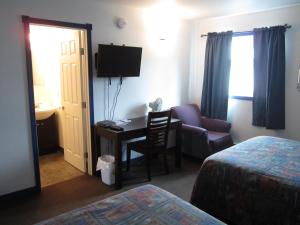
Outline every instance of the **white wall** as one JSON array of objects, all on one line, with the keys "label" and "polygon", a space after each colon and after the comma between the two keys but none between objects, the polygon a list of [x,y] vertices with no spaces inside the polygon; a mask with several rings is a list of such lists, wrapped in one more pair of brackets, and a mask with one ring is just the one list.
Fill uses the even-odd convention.
[{"label": "white wall", "polygon": [[300,6],[285,8],[269,11],[243,15],[207,19],[195,21],[193,28],[193,38],[191,58],[191,65],[189,87],[189,100],[200,104],[201,99],[204,65],[204,59],[206,39],[199,36],[208,32],[214,32],[231,30],[236,31],[245,31],[260,27],[278,25],[289,24],[293,27],[287,30],[286,35],[286,129],[281,131],[268,130],[252,126],[252,101],[234,100],[229,100],[229,109],[228,120],[232,122],[232,134],[235,142],[239,142],[258,135],[271,135],[300,140],[300,119],[299,115],[300,109],[300,92],[297,91],[296,86],[298,70],[300,66],[300,47],[299,43],[300,37],[300,22],[299,18],[300,12]]},{"label": "white wall", "polygon": [[[27,15],[34,17],[79,23],[93,23],[92,39],[93,49],[95,53],[98,43],[112,43],[143,47],[141,74],[140,78],[126,78],[120,96],[116,111],[116,117],[122,117],[139,116],[145,114],[144,105],[157,97],[162,97],[164,101],[164,108],[179,104],[187,101],[187,92],[189,68],[189,49],[187,45],[189,41],[189,24],[180,20],[176,23],[179,27],[178,32],[170,34],[165,41],[159,42],[148,37],[154,32],[149,33],[148,28],[144,21],[143,11],[141,10],[100,3],[94,0],[55,0],[51,1],[39,0],[20,1],[16,0],[6,0],[1,2],[0,15],[0,43],[2,53],[0,57],[0,103],[1,107],[0,116],[1,121],[0,136],[1,149],[0,166],[0,195],[31,187],[35,185],[29,114],[25,53],[21,15]],[[104,118],[103,108],[104,102],[103,88],[104,84],[102,79],[94,78],[94,90],[95,122]],[[121,30],[116,28],[113,23],[117,16],[127,19],[127,26]]]}]

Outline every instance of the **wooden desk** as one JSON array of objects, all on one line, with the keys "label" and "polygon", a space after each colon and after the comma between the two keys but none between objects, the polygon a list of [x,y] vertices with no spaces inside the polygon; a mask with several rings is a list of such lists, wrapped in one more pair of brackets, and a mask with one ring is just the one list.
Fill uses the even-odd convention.
[{"label": "wooden desk", "polygon": [[[135,138],[142,137],[146,135],[147,117],[142,117],[138,118],[131,119],[130,123],[121,127],[125,129],[122,131],[116,131],[106,128],[99,126],[95,126],[95,144],[96,149],[94,157],[93,168],[94,173],[95,171],[95,167],[97,158],[101,155],[101,145],[100,140],[102,136],[113,141],[115,147],[114,151],[115,161],[115,188],[118,189],[122,188],[122,141],[129,140]],[[171,118],[170,129],[176,129],[176,146],[175,150],[176,152],[175,167],[181,167],[181,134],[180,136],[182,122],[180,120]]]}]

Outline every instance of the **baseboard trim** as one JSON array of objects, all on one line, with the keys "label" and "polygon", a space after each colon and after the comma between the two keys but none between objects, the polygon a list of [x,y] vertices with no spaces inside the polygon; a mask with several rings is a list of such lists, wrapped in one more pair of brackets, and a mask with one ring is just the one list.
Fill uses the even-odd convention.
[{"label": "baseboard trim", "polygon": [[32,187],[21,190],[6,194],[0,196],[0,202],[3,201],[11,200],[14,199],[18,198],[32,194],[34,194],[40,192],[40,188],[39,190],[38,186],[33,186],[35,187]]}]

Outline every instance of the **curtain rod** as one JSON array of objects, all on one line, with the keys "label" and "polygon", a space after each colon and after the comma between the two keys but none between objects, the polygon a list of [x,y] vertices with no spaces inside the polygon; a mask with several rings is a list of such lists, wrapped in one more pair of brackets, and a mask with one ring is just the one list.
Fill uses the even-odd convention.
[{"label": "curtain rod", "polygon": [[[253,33],[253,31],[243,31],[239,32],[233,32],[233,35],[239,36],[240,35],[245,35]],[[284,24],[284,27],[287,29],[291,28],[293,26],[286,24]],[[208,34],[201,34],[201,38],[204,37],[208,36]]]}]

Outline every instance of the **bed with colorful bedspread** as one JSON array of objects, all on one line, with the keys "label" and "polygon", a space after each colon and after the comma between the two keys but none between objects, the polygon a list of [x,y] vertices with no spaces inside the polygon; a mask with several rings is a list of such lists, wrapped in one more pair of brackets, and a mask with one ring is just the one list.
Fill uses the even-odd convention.
[{"label": "bed with colorful bedspread", "polygon": [[199,208],[229,224],[244,225],[293,225],[300,224],[300,142],[279,138],[262,136],[253,138],[213,155],[209,157],[204,161],[196,181],[191,198],[191,203]]},{"label": "bed with colorful bedspread", "polygon": [[151,224],[156,225],[160,224],[169,225],[193,225],[225,225],[222,222],[193,206],[189,203],[177,197],[170,193],[152,185],[144,185],[94,203],[81,208],[76,209],[40,223],[38,225],[84,225],[97,224],[106,225],[117,224],[121,225],[125,224],[136,225]]}]

